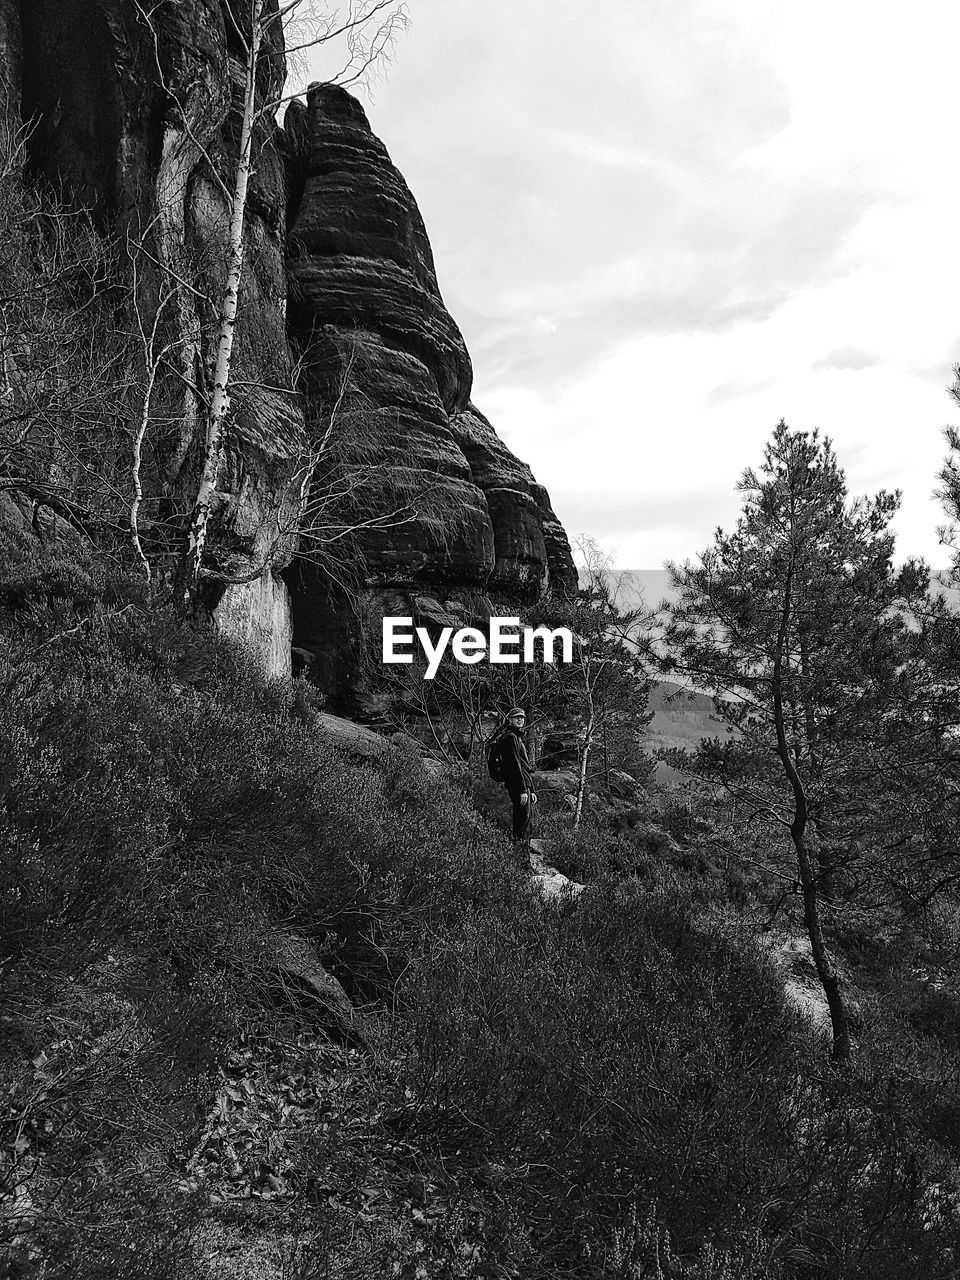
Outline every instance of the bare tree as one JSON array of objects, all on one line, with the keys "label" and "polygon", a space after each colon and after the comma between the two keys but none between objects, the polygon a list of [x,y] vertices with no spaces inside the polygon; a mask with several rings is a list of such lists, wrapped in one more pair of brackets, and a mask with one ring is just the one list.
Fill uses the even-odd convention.
[{"label": "bare tree", "polygon": [[236,562],[227,548],[209,554],[203,569],[203,578],[228,585],[252,582],[271,569],[288,562],[294,548],[300,561],[311,565],[351,596],[366,573],[366,551],[371,537],[415,522],[441,554],[458,527],[445,506],[441,455],[438,447],[435,467],[411,466],[398,449],[400,437],[396,408],[375,404],[362,388],[364,371],[361,343],[348,337],[339,343],[332,361],[330,347],[320,357],[309,341],[292,371],[292,382],[305,388],[304,394],[309,403],[308,436],[290,468],[290,478],[253,539],[262,549],[253,564]]},{"label": "bare tree", "polygon": [[139,388],[138,405],[132,417],[130,472],[132,492],[129,508],[129,523],[131,542],[149,588],[152,581],[152,567],[141,538],[140,513],[144,498],[143,467],[145,442],[151,427],[156,425],[154,395],[158,383],[171,356],[189,339],[178,335],[165,341],[162,336],[168,310],[177,300],[177,286],[169,280],[162,280],[151,322],[146,321],[141,304],[140,271],[142,244],[128,237],[127,249],[131,267],[130,293],[142,366],[142,384]]},{"label": "bare tree", "polygon": [[578,741],[579,752],[577,780],[574,802],[574,827],[581,824],[592,756],[598,742],[607,743],[607,733],[612,718],[623,713],[634,722],[638,736],[646,722],[646,699],[649,686],[639,655],[652,618],[642,605],[629,608],[620,602],[621,584],[612,568],[612,562],[593,539],[581,538],[577,546],[583,561],[580,593],[570,607],[576,638],[571,694],[578,709],[582,727]]},{"label": "bare tree", "polygon": [[[238,153],[227,181],[209,154],[203,131],[203,107],[179,101],[163,72],[155,4],[149,8],[136,0],[138,12],[153,36],[159,80],[180,108],[177,128],[167,137],[158,185],[160,212],[160,259],[166,271],[178,281],[180,302],[191,287],[177,267],[184,235],[179,214],[193,159],[203,157],[228,211],[223,285],[214,303],[216,315],[212,382],[203,407],[204,423],[200,473],[189,518],[183,554],[182,577],[184,597],[188,600],[195,594],[204,566],[204,556],[221,468],[232,397],[235,331],[244,266],[244,233],[249,187],[256,166],[255,141],[258,131],[286,99],[297,95],[285,85],[278,94],[263,93],[261,85],[282,81],[282,77],[262,74],[284,57],[283,30],[294,35],[286,41],[286,53],[300,54],[332,42],[345,41],[346,62],[336,81],[350,83],[367,73],[388,51],[406,16],[397,0],[350,3],[345,10],[331,9],[309,0],[245,0],[237,13],[229,2],[223,7],[245,57]],[[183,375],[189,389],[185,427],[204,398],[196,386],[197,333],[188,308],[182,306],[180,348],[183,353]],[[308,456],[299,474],[304,495],[309,493],[316,460]]]}]

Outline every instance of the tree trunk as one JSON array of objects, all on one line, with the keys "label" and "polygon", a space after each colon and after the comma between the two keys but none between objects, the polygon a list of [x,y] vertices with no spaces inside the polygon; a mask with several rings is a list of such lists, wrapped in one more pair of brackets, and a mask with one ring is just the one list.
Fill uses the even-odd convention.
[{"label": "tree trunk", "polygon": [[[809,647],[805,631],[801,627],[799,635],[800,669],[802,682],[801,694],[807,755],[811,771],[815,775],[820,766],[818,755],[818,734],[816,722],[810,703],[809,690],[810,673],[809,664]],[[832,855],[826,855],[824,841],[818,837],[817,884],[824,897],[829,900],[836,896],[834,869]],[[809,812],[809,821],[819,837],[820,829],[816,813]]]},{"label": "tree trunk", "polygon": [[584,740],[580,758],[573,827],[578,828],[581,822],[585,793],[589,755],[592,744],[594,721],[592,705],[586,726]]},{"label": "tree trunk", "polygon": [[804,907],[804,920],[811,946],[811,953],[827,1002],[830,1015],[833,1040],[831,1057],[838,1062],[847,1062],[851,1055],[851,1045],[847,1015],[839,977],[834,967],[825,944],[820,919],[816,872],[804,838],[803,826],[795,821],[791,826],[791,835],[797,856]]},{"label": "tree trunk", "polygon": [[184,561],[184,598],[189,602],[196,592],[221,463],[230,404],[230,381],[238,302],[243,270],[243,233],[251,159],[255,117],[256,78],[262,32],[262,0],[254,11],[250,44],[247,59],[243,117],[229,232],[228,267],[219,313],[216,363],[204,450],[202,471],[189,526]]},{"label": "tree trunk", "polygon": [[777,753],[792,790],[794,801],[794,815],[790,830],[797,858],[804,905],[804,920],[811,947],[812,958],[827,1001],[831,1022],[833,1043],[831,1056],[835,1062],[846,1063],[852,1055],[848,1021],[840,981],[825,944],[820,917],[816,871],[806,841],[806,831],[809,809],[805,790],[786,737],[783,691],[783,667],[790,621],[793,566],[792,561],[786,578],[781,619],[776,645],[772,686]]},{"label": "tree trunk", "polygon": [[149,427],[152,396],[155,384],[157,371],[157,364],[151,357],[149,366],[140,421],[133,438],[131,466],[131,476],[133,491],[129,512],[129,523],[133,547],[141,563],[148,588],[151,583],[151,566],[143,548],[139,530],[139,513],[143,498],[142,475],[142,454],[143,444]]}]

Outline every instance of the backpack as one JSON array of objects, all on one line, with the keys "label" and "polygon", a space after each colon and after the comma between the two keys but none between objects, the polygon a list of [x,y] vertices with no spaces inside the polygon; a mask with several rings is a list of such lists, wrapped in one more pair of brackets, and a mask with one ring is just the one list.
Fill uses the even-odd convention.
[{"label": "backpack", "polygon": [[505,734],[500,733],[491,740],[487,748],[487,763],[489,776],[493,781],[502,783],[504,779],[503,770],[503,752],[505,745]]}]

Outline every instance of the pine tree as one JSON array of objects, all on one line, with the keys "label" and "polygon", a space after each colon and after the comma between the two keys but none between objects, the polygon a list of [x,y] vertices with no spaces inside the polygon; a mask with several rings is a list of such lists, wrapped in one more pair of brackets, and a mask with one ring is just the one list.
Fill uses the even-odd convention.
[{"label": "pine tree", "polygon": [[882,492],[871,499],[849,500],[844,476],[829,441],[812,432],[792,432],[781,421],[766,447],[761,471],[746,470],[737,488],[744,494],[742,514],[733,533],[719,531],[698,565],[670,566],[678,596],[666,629],[667,670],[683,674],[715,696],[721,716],[735,731],[731,737],[703,745],[695,764],[698,773],[749,805],[761,822],[787,831],[795,854],[806,932],[831,1015],[834,1060],[847,1061],[851,1051],[847,1009],[840,976],[824,935],[823,902],[836,896],[838,870],[857,880],[847,854],[878,814],[873,775],[888,710],[896,704],[896,678],[910,644],[910,606],[926,594],[924,567],[913,564],[898,572],[893,567],[894,538],[888,526],[899,505],[899,495]]}]

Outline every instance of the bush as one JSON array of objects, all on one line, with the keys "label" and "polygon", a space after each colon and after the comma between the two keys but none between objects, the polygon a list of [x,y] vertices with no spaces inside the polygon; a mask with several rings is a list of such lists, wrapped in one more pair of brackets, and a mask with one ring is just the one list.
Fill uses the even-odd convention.
[{"label": "bush", "polygon": [[652,892],[610,882],[585,896],[577,913],[544,913],[528,898],[497,914],[469,917],[407,984],[417,1049],[412,1068],[415,1091],[430,1098],[426,1112],[446,1152],[470,1150],[474,1161],[528,1170],[523,1195],[536,1219],[549,1219],[557,1266],[580,1254],[584,1240],[599,1249],[598,1230],[624,1213],[631,1202],[658,1203],[685,1248],[714,1233],[732,1236],[746,1227],[741,1208],[760,1199],[778,1167],[785,1167],[806,1105],[795,1089],[797,1069],[814,1052],[808,1034],[784,1005],[772,975],[724,934],[694,925],[691,900],[678,881],[663,879]]},{"label": "bush", "polygon": [[272,1024],[276,991],[265,935],[278,921],[337,953],[332,964],[362,999],[381,998],[421,944],[420,931],[442,924],[485,893],[503,892],[503,852],[485,838],[463,799],[427,779],[413,758],[396,753],[383,770],[352,765],[323,744],[281,691],[264,685],[237,654],[202,628],[186,626],[174,611],[137,604],[134,583],[124,604],[109,604],[105,574],[84,576],[66,556],[56,579],[72,587],[50,598],[47,559],[40,553],[29,574],[17,560],[17,614],[5,627],[0,672],[0,929],[3,975],[0,1095],[6,1098],[4,1137],[10,1154],[2,1173],[11,1198],[29,1183],[38,1214],[18,1223],[14,1236],[49,1267],[80,1240],[98,1241],[89,1258],[125,1257],[134,1219],[154,1224],[161,1273],[189,1235],[189,1214],[170,1210],[172,1169],[195,1142],[216,1065],[246,1027]]}]

